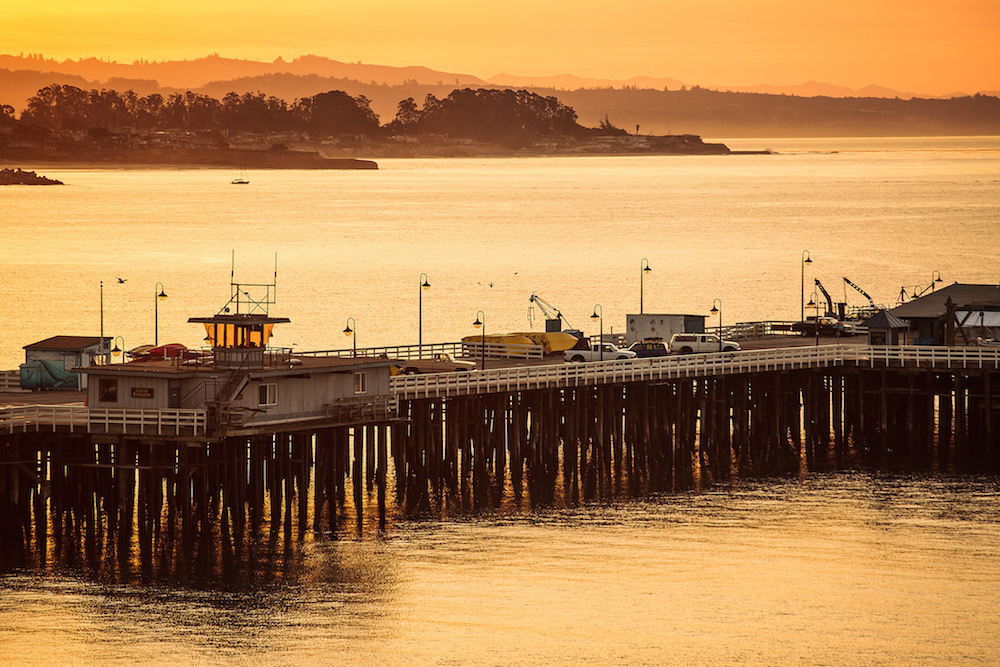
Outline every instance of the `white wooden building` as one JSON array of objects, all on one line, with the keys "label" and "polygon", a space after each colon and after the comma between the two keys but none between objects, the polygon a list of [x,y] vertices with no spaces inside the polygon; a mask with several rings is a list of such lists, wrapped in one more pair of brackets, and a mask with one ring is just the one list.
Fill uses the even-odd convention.
[{"label": "white wooden building", "polygon": [[87,401],[89,407],[131,410],[206,410],[209,433],[228,436],[389,421],[395,418],[395,402],[390,391],[389,381],[393,360],[386,357],[326,357],[294,355],[289,348],[266,348],[272,325],[289,320],[258,315],[226,315],[188,320],[207,325],[212,352],[193,352],[170,358],[156,358],[78,369],[89,377]]}]

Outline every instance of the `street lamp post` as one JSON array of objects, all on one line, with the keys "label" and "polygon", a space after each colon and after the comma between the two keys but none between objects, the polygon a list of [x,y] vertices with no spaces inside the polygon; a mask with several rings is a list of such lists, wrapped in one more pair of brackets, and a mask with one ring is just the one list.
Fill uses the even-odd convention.
[{"label": "street lamp post", "polygon": [[357,357],[356,348],[356,330],[352,328],[352,323],[356,328],[356,322],[353,317],[348,317],[346,326],[344,332],[345,336],[353,336],[352,347],[352,357]]},{"label": "street lamp post", "polygon": [[814,321],[815,343],[818,347],[819,343],[819,325],[820,321],[819,310],[819,294],[814,290],[811,295],[809,303],[807,304],[810,308],[814,308],[816,312],[814,316]]},{"label": "street lamp post", "polygon": [[165,288],[161,282],[157,282],[154,288],[154,345],[158,347],[158,305],[159,301],[168,298],[163,288]]},{"label": "street lamp post", "polygon": [[418,282],[419,305],[418,316],[418,358],[422,358],[422,292],[430,287],[426,273],[421,273]]},{"label": "street lamp post", "polygon": [[[590,319],[600,320],[600,328],[599,347],[600,361],[603,361],[603,309],[601,304],[595,304],[594,311]],[[597,313],[599,309],[601,313]]]},{"label": "street lamp post", "polygon": [[[125,362],[124,340],[122,336],[116,336],[114,346],[111,351],[116,358],[120,353],[122,356],[122,363],[126,363]],[[120,348],[117,341],[121,341],[121,346]]]},{"label": "street lamp post", "polygon": [[104,333],[104,318],[103,295],[103,281],[100,281],[100,351],[101,363],[106,364],[110,362],[107,357]]},{"label": "street lamp post", "polygon": [[804,268],[806,264],[811,264],[812,262],[808,250],[804,250],[802,255],[801,274],[801,296],[800,300],[801,310],[801,317],[800,321],[805,321],[804,308],[805,308],[804,289]]},{"label": "street lamp post", "polygon": [[723,348],[722,337],[722,316],[721,299],[715,298],[713,302],[713,306],[710,312],[713,314],[718,314],[719,318],[718,336],[719,340],[719,351],[721,352]]},{"label": "street lamp post", "polygon": [[485,346],[486,343],[485,338],[485,313],[480,309],[477,313],[477,317],[473,325],[477,329],[482,328],[481,351],[481,366],[480,370],[485,370],[486,357]]},{"label": "street lamp post", "polygon": [[943,282],[941,278],[939,270],[934,270],[932,274],[932,280],[930,286],[931,291],[934,291],[936,288],[936,283]]},{"label": "street lamp post", "polygon": [[651,269],[646,258],[642,258],[640,265],[640,314],[643,314],[644,311],[643,306],[643,282],[644,274],[650,272]]}]

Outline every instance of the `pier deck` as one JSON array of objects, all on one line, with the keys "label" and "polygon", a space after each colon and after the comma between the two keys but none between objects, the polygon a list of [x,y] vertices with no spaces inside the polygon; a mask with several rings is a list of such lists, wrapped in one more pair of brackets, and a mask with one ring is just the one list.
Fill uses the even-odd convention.
[{"label": "pier deck", "polygon": [[[749,349],[738,352],[702,354],[570,364],[552,359],[487,359],[487,370],[396,376],[390,379],[391,400],[422,400],[475,395],[508,394],[530,391],[634,383],[655,384],[673,380],[719,378],[736,375],[756,375],[807,369],[835,369],[845,367],[882,368],[926,368],[947,371],[1000,369],[1000,349],[973,347],[876,347],[854,344],[800,345]],[[83,392],[51,392],[20,392],[0,394],[0,432],[56,431],[138,435],[171,438],[198,438],[206,436],[206,410],[141,410],[89,408],[82,403]],[[295,423],[283,422],[274,429],[295,429]]]},{"label": "pier deck", "polygon": [[862,343],[776,347],[735,352],[587,363],[487,360],[487,370],[391,377],[386,390],[394,409],[353,422],[283,421],[258,432],[209,428],[205,410],[119,410],[75,404],[25,404],[30,398],[79,400],[72,392],[21,393],[7,396],[22,404],[0,407],[0,539],[15,540],[44,554],[49,533],[69,546],[76,535],[94,535],[95,546],[130,564],[134,540],[144,568],[152,567],[156,550],[174,530],[188,546],[200,536],[224,535],[224,547],[237,549],[266,520],[277,531],[335,530],[350,512],[359,528],[377,512],[379,530],[385,529],[388,506],[422,515],[452,507],[487,507],[506,494],[551,506],[558,495],[576,502],[689,489],[739,477],[768,476],[847,468],[999,472],[1000,464],[1000,349],[973,347],[872,347]]}]

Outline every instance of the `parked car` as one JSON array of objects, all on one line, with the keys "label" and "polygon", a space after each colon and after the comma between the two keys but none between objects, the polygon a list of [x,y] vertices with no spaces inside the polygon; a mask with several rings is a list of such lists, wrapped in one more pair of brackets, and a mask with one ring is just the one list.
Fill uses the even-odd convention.
[{"label": "parked car", "polygon": [[832,317],[823,316],[819,317],[810,317],[805,321],[792,323],[792,329],[806,335],[835,336],[835,335],[848,336],[856,334],[855,325],[839,321]]},{"label": "parked car", "polygon": [[670,352],[680,354],[705,353],[724,351],[729,352],[742,350],[740,344],[735,341],[722,339],[721,344],[718,335],[701,333],[679,333],[672,336],[670,342]]},{"label": "parked car", "polygon": [[393,366],[394,374],[415,374],[472,371],[476,366],[475,362],[455,358],[449,353],[435,353],[430,359],[415,359],[399,360],[403,363],[398,367]]},{"label": "parked car", "polygon": [[669,354],[669,350],[662,338],[651,338],[633,343],[628,349],[636,353],[638,358],[643,358],[665,356]]},{"label": "parked car", "polygon": [[564,360],[571,362],[602,361],[632,359],[637,357],[637,353],[631,350],[618,348],[614,343],[601,343],[589,344],[582,342],[578,346],[564,352]]}]

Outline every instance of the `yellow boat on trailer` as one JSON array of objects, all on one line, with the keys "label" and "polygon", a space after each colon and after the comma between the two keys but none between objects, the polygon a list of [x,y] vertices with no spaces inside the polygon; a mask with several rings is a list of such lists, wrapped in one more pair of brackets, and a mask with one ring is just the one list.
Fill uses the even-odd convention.
[{"label": "yellow boat on trailer", "polygon": [[[575,336],[565,332],[514,332],[516,333],[486,335],[485,342],[509,347],[500,347],[498,351],[501,356],[520,356],[523,351],[522,346],[541,346],[544,355],[552,355],[559,354],[574,347],[579,339]],[[463,338],[462,343],[469,345],[477,345],[484,341],[484,335],[471,335]]]},{"label": "yellow boat on trailer", "polygon": [[562,331],[557,332],[524,332],[511,335],[523,336],[532,341],[532,344],[542,346],[544,355],[560,354],[566,350],[571,349],[577,344],[578,338],[572,334]]}]

